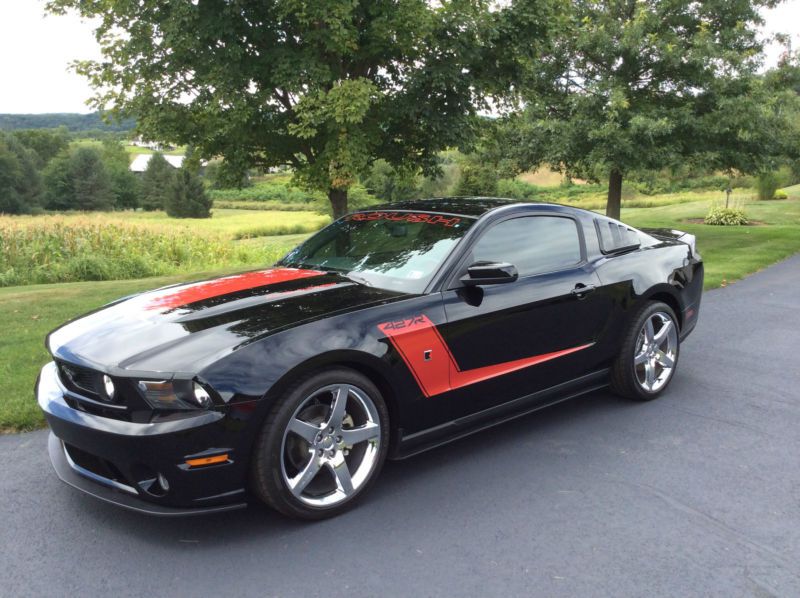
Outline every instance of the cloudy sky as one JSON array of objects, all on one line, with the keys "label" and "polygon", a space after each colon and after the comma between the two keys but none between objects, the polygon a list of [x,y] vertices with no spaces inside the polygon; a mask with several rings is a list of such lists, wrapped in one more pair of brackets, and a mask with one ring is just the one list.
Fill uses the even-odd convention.
[{"label": "cloudy sky", "polygon": [[[0,0],[0,113],[89,112],[85,102],[92,92],[84,79],[68,70],[68,64],[75,59],[97,58],[99,54],[90,25],[73,16],[44,16],[44,0]],[[795,48],[800,48],[800,0],[788,0],[777,8],[765,13],[766,22],[765,33],[790,33]],[[768,63],[774,64],[781,50],[773,46],[768,53]]]}]

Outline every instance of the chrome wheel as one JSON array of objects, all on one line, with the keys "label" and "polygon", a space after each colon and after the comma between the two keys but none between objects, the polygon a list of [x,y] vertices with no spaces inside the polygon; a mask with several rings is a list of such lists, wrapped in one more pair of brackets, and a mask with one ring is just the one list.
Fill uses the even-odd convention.
[{"label": "chrome wheel", "polygon": [[301,502],[311,507],[333,507],[346,501],[358,492],[368,479],[379,461],[381,436],[380,420],[376,406],[365,391],[353,385],[341,384],[323,387],[304,399],[291,417],[284,433],[281,448],[281,464],[283,480],[290,492]]},{"label": "chrome wheel", "polygon": [[678,347],[678,338],[677,327],[671,317],[666,313],[658,311],[648,317],[639,333],[635,347],[634,358],[634,368],[638,382],[644,390],[651,393],[656,392],[667,384],[674,370]]}]

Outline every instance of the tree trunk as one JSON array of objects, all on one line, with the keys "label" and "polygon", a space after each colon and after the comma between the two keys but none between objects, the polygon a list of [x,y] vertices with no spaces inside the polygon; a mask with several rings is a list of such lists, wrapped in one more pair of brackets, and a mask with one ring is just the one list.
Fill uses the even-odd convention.
[{"label": "tree trunk", "polygon": [[328,190],[328,195],[332,208],[333,216],[334,220],[338,219],[346,214],[348,210],[348,193],[347,189],[336,189],[332,188]]},{"label": "tree trunk", "polygon": [[621,202],[623,175],[617,169],[612,169],[609,176],[608,192],[607,199],[606,215],[612,218],[619,219],[621,212]]}]

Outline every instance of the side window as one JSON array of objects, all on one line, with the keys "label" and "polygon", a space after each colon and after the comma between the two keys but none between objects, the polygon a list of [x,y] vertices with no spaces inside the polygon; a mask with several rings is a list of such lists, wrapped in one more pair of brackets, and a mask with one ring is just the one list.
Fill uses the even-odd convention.
[{"label": "side window", "polygon": [[507,220],[493,226],[482,235],[472,250],[472,262],[481,261],[507,262],[516,266],[521,276],[550,272],[573,266],[581,261],[580,241],[576,222],[569,218],[546,216],[527,216]]}]

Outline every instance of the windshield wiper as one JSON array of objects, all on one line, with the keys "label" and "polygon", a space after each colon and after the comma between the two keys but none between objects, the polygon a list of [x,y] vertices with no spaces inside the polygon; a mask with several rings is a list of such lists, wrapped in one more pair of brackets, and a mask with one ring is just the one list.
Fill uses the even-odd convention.
[{"label": "windshield wiper", "polygon": [[373,286],[371,282],[365,278],[359,275],[351,272],[345,274],[345,276],[357,283],[363,284],[366,286]]}]

